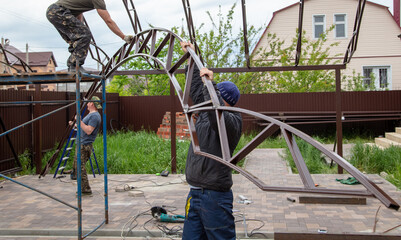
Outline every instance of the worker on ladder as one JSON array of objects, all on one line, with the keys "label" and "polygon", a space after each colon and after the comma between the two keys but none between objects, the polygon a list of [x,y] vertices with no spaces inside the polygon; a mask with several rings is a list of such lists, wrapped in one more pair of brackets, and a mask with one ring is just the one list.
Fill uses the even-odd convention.
[{"label": "worker on ladder", "polygon": [[[91,195],[92,193],[89,183],[88,177],[86,169],[86,163],[90,157],[93,149],[92,145],[95,140],[99,130],[101,123],[101,117],[98,110],[102,108],[99,97],[93,96],[90,101],[98,101],[96,102],[87,102],[87,108],[89,112],[81,121],[81,166],[82,188],[82,195]],[[76,151],[73,166],[73,170],[71,174],[71,179],[76,181],[77,177],[77,149]],[[74,123],[70,120],[69,124],[71,125]]]}]

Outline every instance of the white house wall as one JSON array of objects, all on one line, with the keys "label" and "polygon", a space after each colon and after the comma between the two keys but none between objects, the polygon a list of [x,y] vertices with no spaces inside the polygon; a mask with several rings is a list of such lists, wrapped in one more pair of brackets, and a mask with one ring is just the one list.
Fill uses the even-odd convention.
[{"label": "white house wall", "polygon": [[[386,7],[368,2],[365,6],[357,49],[350,63],[342,74],[351,75],[354,69],[356,73],[362,74],[363,66],[391,66],[391,89],[396,90],[401,89],[401,40],[397,37],[401,32],[399,27]],[[347,14],[347,20],[346,24],[347,30],[347,37],[344,39],[336,39],[333,31],[328,34],[328,44],[335,42],[340,42],[339,46],[332,48],[331,55],[341,54],[340,58],[341,62],[352,35],[358,1],[356,0],[306,0],[304,7],[303,30],[305,30],[308,38],[313,40],[313,15],[325,15],[325,25],[326,29],[334,24],[334,14]],[[275,33],[281,40],[285,40],[288,45],[293,37],[298,26],[299,10],[298,4],[294,5],[276,12],[268,27],[267,31],[271,33]],[[256,49],[267,46],[266,35],[265,31]]]}]

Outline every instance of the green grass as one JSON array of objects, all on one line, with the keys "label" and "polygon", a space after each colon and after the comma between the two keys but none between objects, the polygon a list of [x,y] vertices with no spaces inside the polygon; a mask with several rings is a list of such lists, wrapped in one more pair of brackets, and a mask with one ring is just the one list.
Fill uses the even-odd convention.
[{"label": "green grass", "polygon": [[[311,174],[332,174],[337,172],[337,169],[328,165],[322,153],[317,149],[302,139],[296,138],[296,142],[306,164]],[[288,162],[291,168],[294,173],[298,173],[295,163],[289,150],[287,146],[285,146],[285,152],[282,157]],[[318,141],[325,143],[320,138],[314,138]]]},{"label": "green grass", "polygon": [[[355,137],[354,141],[355,145],[351,150],[351,156],[349,160],[350,163],[362,172],[365,172],[369,174],[379,174],[382,172],[388,173],[386,179],[398,188],[401,189],[401,148],[393,146],[385,149],[381,149],[374,145],[368,145],[363,143],[369,142],[365,139],[361,140]],[[296,141],[305,162],[311,174],[332,174],[337,173],[337,168],[329,166],[323,157],[323,154],[311,145],[302,140],[297,138]],[[294,173],[298,172],[290,152],[287,147],[283,157],[289,164]],[[314,138],[319,141],[322,142],[319,138]]]},{"label": "green grass", "polygon": [[381,149],[374,145],[365,145],[361,143],[357,143],[352,150],[352,156],[349,162],[361,171],[368,173],[375,174],[379,174],[383,171],[389,175],[385,178],[394,185],[401,189],[401,148],[393,146],[385,149]]},{"label": "green grass", "polygon": [[[154,133],[143,131],[137,132],[119,132],[116,134],[107,135],[108,169],[109,174],[145,174],[158,173],[166,169],[171,170],[171,150],[170,141],[161,139]],[[184,172],[185,168],[185,162],[189,145],[189,141],[177,141],[176,156],[177,172]],[[103,171],[103,141],[102,137],[98,137],[94,143],[95,152],[98,159],[99,166]]]},{"label": "green grass", "polygon": [[[107,135],[108,169],[108,173],[113,174],[150,174],[159,173],[166,169],[171,171],[171,164],[170,141],[161,139],[154,133],[145,131],[133,132],[130,131],[126,132],[119,132]],[[383,150],[373,146],[365,145],[362,143],[371,142],[371,138],[362,138],[355,136],[350,140],[344,140],[345,143],[357,143],[353,149],[350,163],[363,172],[378,174],[385,171],[388,175],[387,180],[399,188],[401,188],[401,148],[393,147]],[[329,174],[338,172],[336,167],[330,168],[320,151],[304,141],[297,138],[296,140],[299,148],[311,174]],[[297,172],[296,168],[283,137],[270,137],[260,144],[257,148],[287,148],[282,158],[286,159],[294,172]],[[187,153],[190,141],[177,141],[177,157],[176,161],[178,173],[184,173]],[[35,174],[35,167],[31,168],[31,161],[27,151],[19,156],[24,170],[17,175]],[[99,135],[94,143],[94,147],[101,172],[103,172],[103,136]],[[249,135],[243,135],[240,140],[234,154],[241,149],[255,137],[257,133],[253,133]],[[332,135],[327,137],[313,137],[318,141],[325,144],[333,142],[334,138]],[[44,154],[42,162],[44,167],[54,152],[54,150]],[[72,164],[75,153],[71,151],[69,160],[66,169],[71,169]],[[49,174],[53,174],[60,158],[58,158]],[[91,172],[89,163],[87,163],[88,172]],[[243,160],[237,164],[243,167]]]},{"label": "green grass", "polygon": [[[108,169],[108,173],[113,174],[148,174],[157,173],[167,169],[171,171],[171,164],[170,141],[161,139],[154,132],[142,131],[135,132],[130,131],[126,132],[119,132],[107,135]],[[177,141],[176,156],[177,172],[184,173],[185,169],[185,163],[190,141]],[[99,134],[94,143],[94,148],[101,173],[104,169],[103,162],[103,136]],[[17,174],[20,175],[35,174],[35,167],[31,168],[31,160],[28,151],[20,156],[23,167],[23,171]],[[282,148],[286,145],[284,140],[280,138],[272,138],[267,139],[258,146],[258,148]],[[248,135],[242,135],[237,147],[234,153],[238,152],[243,147],[257,135],[255,133]],[[44,167],[56,150],[52,150],[44,154],[42,161]],[[75,147],[70,153],[70,160],[67,162],[66,169],[71,169],[74,156],[75,156]],[[49,174],[54,174],[56,168],[60,158],[60,154]],[[88,172],[92,172],[88,161],[87,166]],[[237,164],[243,166],[243,160]]]}]

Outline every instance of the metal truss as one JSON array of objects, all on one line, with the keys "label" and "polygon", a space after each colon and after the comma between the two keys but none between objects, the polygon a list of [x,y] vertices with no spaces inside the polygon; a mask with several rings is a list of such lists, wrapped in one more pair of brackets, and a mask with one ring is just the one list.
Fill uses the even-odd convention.
[{"label": "metal truss", "polygon": [[[324,146],[306,134],[290,126],[275,119],[256,112],[240,108],[220,106],[215,90],[211,82],[203,78],[205,84],[212,99],[196,105],[191,105],[189,94],[192,81],[192,73],[187,75],[184,88],[181,87],[175,76],[182,68],[185,62],[188,61],[189,69],[189,73],[191,73],[195,63],[199,69],[204,67],[200,59],[193,50],[189,48],[187,53],[183,53],[174,62],[173,57],[174,45],[184,40],[172,32],[165,29],[155,28],[144,31],[134,36],[134,40],[129,44],[124,44],[111,59],[102,73],[106,78],[110,76],[124,63],[134,58],[142,58],[149,62],[156,62],[160,67],[159,71],[164,72],[170,79],[180,102],[188,123],[192,142],[195,153],[215,160],[222,163],[239,172],[261,189],[265,191],[300,192],[309,193],[366,196],[377,197],[384,205],[390,208],[398,209],[399,205],[395,201],[357,169],[337,154],[324,148]],[[257,177],[235,165],[267,138],[279,130],[284,136],[300,175],[304,187],[284,187],[270,186],[266,184]],[[366,189],[366,191],[361,191],[341,189],[333,189],[316,187],[295,140],[296,136],[310,144],[336,163],[357,179]],[[263,122],[267,125],[257,136],[234,156],[230,156],[227,133],[224,118],[224,111],[228,111],[237,112],[251,116]],[[217,156],[201,151],[198,140],[198,136],[192,116],[195,112],[210,111],[215,112],[218,122],[218,127],[222,152],[222,157]],[[159,44],[156,44],[156,37],[161,33],[165,36]],[[160,56],[161,50],[166,50],[168,57]],[[151,49],[147,54],[144,49]]]},{"label": "metal truss", "polygon": [[[23,69],[24,72],[33,72],[32,68],[29,65],[29,63],[27,63],[23,60],[11,52],[7,50],[0,44],[0,50],[4,56],[5,62],[0,60],[0,64],[4,64],[6,66],[14,69],[17,73],[21,73],[23,71],[17,68],[13,66],[15,65],[21,65]],[[11,63],[9,60],[9,55],[10,55],[16,58],[16,61],[15,61]]]}]

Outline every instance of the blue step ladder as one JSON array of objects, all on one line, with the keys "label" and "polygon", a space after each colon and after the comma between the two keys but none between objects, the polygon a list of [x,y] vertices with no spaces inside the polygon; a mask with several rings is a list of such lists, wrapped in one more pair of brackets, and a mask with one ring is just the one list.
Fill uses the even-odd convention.
[{"label": "blue step ladder", "polygon": [[[73,128],[70,133],[69,137],[64,148],[63,152],[61,156],[56,170],[53,177],[55,179],[59,171],[61,171],[60,174],[63,174],[65,168],[68,161],[70,157],[70,153],[73,148],[76,138],[77,133],[77,129]],[[89,159],[92,171],[94,177],[96,177],[95,171],[97,170],[99,175],[101,175],[97,160],[94,149],[92,147],[92,151],[93,155],[96,165],[96,169],[93,168],[92,160],[91,156]],[[63,167],[60,167],[62,163],[63,163]]]}]

